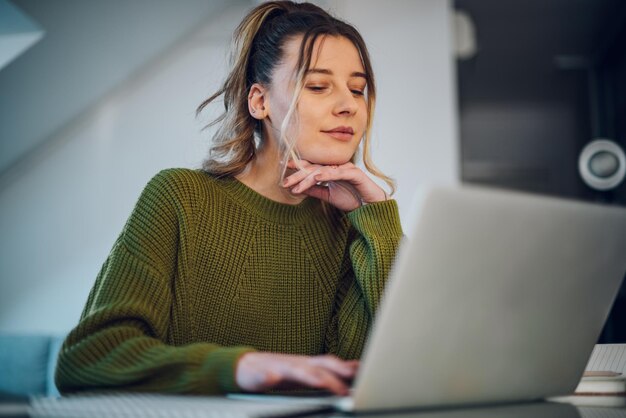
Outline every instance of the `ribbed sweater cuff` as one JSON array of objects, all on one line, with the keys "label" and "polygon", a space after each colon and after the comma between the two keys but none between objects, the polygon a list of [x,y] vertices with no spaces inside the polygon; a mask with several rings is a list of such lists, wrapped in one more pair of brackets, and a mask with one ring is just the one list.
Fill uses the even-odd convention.
[{"label": "ribbed sweater cuff", "polygon": [[402,237],[402,230],[397,202],[394,200],[388,200],[374,203],[370,203],[352,211],[347,214],[350,221],[355,228],[361,232],[365,232],[369,235],[384,237]]},{"label": "ribbed sweater cuff", "polygon": [[249,347],[224,347],[212,352],[203,365],[203,375],[207,377],[207,388],[209,385],[209,377],[217,376],[217,382],[221,391],[225,393],[230,392],[240,392],[241,388],[236,384],[236,368],[239,358],[246,353],[257,351],[253,348]]}]

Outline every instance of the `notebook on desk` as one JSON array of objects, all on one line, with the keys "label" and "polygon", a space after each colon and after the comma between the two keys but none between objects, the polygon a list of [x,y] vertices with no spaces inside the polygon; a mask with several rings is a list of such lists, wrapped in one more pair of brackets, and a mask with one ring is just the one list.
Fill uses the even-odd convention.
[{"label": "notebook on desk", "polygon": [[[519,193],[471,187],[453,189],[434,189],[427,195],[421,208],[415,212],[414,227],[402,244],[365,351],[351,397],[338,399],[320,398],[319,403],[332,403],[339,410],[355,412],[409,408],[425,408],[534,400],[571,393],[578,383],[626,272],[626,209]],[[295,402],[315,402],[309,398]]]}]

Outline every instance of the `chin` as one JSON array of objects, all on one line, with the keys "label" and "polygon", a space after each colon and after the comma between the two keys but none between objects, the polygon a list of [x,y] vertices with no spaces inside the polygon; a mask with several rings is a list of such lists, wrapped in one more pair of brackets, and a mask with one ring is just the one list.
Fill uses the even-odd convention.
[{"label": "chin", "polygon": [[301,158],[313,164],[326,165],[341,165],[350,162],[354,155],[356,150],[351,147],[343,147],[343,150],[339,147],[316,147],[308,150],[299,150]]}]

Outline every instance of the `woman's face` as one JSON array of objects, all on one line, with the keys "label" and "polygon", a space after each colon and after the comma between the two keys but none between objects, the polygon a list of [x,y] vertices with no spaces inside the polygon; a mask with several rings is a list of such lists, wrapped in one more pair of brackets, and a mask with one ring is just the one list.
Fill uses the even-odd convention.
[{"label": "woman's face", "polygon": [[[314,47],[310,68],[305,75],[302,92],[297,107],[296,123],[287,128],[287,135],[296,135],[296,148],[301,158],[310,162],[323,165],[339,165],[348,162],[355,153],[367,127],[367,102],[364,94],[366,86],[365,72],[358,51],[351,41],[343,37],[327,36],[318,39]],[[275,69],[271,85],[267,93],[269,102],[268,115],[276,139],[281,125],[289,108],[295,86],[295,75],[294,70],[297,62],[301,40],[300,36],[285,42],[283,60]]]}]

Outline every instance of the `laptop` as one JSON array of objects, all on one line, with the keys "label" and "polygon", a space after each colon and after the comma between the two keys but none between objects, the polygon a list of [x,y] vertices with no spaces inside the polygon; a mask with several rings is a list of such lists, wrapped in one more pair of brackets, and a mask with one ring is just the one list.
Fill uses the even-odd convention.
[{"label": "laptop", "polygon": [[[350,397],[297,400],[309,404],[316,401],[332,405],[340,411],[358,412],[462,406],[530,401],[572,393],[578,383],[620,288],[626,269],[626,209],[523,193],[475,187],[435,188],[426,194],[422,205],[414,210],[413,226],[402,243],[361,361],[361,365]],[[249,395],[231,396],[241,399]]]}]

